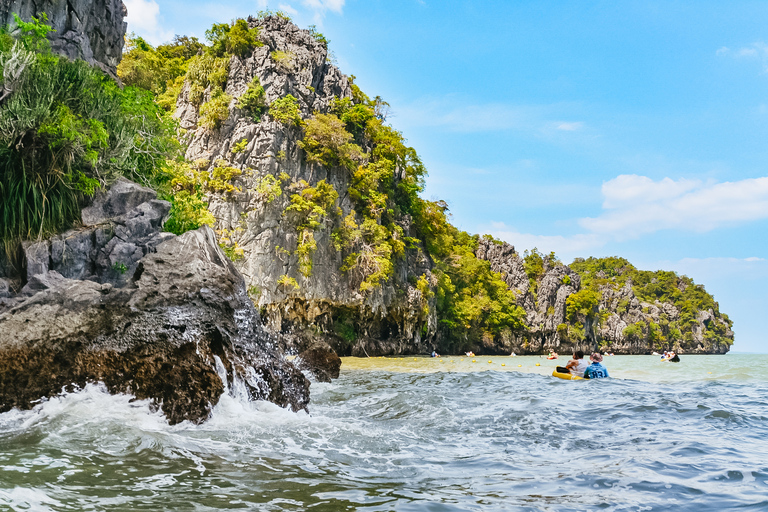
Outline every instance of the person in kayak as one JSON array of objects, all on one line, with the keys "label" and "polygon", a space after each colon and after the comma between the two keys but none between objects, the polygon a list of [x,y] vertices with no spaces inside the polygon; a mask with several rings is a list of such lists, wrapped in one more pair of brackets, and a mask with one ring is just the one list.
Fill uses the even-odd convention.
[{"label": "person in kayak", "polygon": [[604,378],[609,377],[609,375],[606,367],[602,365],[603,356],[598,352],[594,352],[590,357],[591,363],[586,369],[583,376],[586,379],[591,379]]},{"label": "person in kayak", "polygon": [[589,364],[584,358],[584,354],[582,350],[578,350],[573,353],[573,358],[567,363],[565,367],[558,366],[556,369],[557,372],[562,373],[570,373],[576,375],[582,376],[589,365]]}]

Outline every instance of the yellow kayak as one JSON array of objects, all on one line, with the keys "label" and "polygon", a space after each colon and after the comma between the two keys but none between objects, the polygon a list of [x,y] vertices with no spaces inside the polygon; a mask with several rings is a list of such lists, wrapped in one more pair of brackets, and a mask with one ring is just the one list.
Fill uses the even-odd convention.
[{"label": "yellow kayak", "polygon": [[555,377],[566,380],[584,380],[584,378],[580,376],[571,374],[572,373],[565,373],[557,372],[556,370],[551,374]]}]

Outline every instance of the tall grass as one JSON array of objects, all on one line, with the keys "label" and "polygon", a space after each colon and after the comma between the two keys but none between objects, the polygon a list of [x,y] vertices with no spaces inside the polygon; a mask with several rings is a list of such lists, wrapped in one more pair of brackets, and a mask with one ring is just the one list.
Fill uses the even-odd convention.
[{"label": "tall grass", "polygon": [[[52,55],[45,47],[36,47],[32,60],[13,87],[13,91],[0,104],[0,241],[5,243],[45,236],[70,226],[78,220],[83,200],[97,189],[120,176],[150,185],[163,178],[164,162],[178,149],[173,123],[155,103],[150,92],[130,87],[121,90],[107,75],[81,61],[73,61]],[[0,64],[6,65],[13,50],[6,32],[0,34]]]}]

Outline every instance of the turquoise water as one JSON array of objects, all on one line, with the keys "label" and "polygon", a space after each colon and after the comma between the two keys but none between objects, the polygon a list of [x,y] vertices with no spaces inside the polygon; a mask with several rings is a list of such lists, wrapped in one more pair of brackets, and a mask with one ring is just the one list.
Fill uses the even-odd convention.
[{"label": "turquoise water", "polygon": [[683,511],[768,510],[768,356],[728,355],[724,356],[684,356],[677,366],[650,356],[620,356],[605,358],[613,379],[600,381],[565,381],[549,376],[556,362],[534,357],[414,358],[345,359],[341,377],[330,384],[312,384],[311,414],[289,412],[266,403],[244,403],[232,397],[224,398],[207,424],[170,426],[144,402],[130,402],[130,396],[108,396],[99,385],[43,403],[31,411],[0,414],[0,510],[289,510],[452,511],[475,510],[587,511],[608,510],[679,510]]}]

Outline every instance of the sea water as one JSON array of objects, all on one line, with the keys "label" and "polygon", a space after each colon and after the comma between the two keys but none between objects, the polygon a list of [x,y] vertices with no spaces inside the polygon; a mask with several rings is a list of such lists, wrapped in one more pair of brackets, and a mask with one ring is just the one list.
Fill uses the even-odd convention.
[{"label": "sea water", "polygon": [[0,415],[0,510],[67,511],[96,510],[138,510],[389,511],[535,510],[540,511],[655,510],[694,511],[768,511],[768,355],[684,356],[679,363],[663,363],[655,356],[614,356],[604,361],[613,378],[593,381],[565,381],[550,376],[556,362],[537,357],[344,358],[341,377],[330,384],[312,383],[311,414],[290,412],[268,403],[248,403],[224,396],[207,423],[169,426],[162,415],[151,411],[148,403],[110,395],[99,385],[43,402],[30,411],[12,411]]}]

